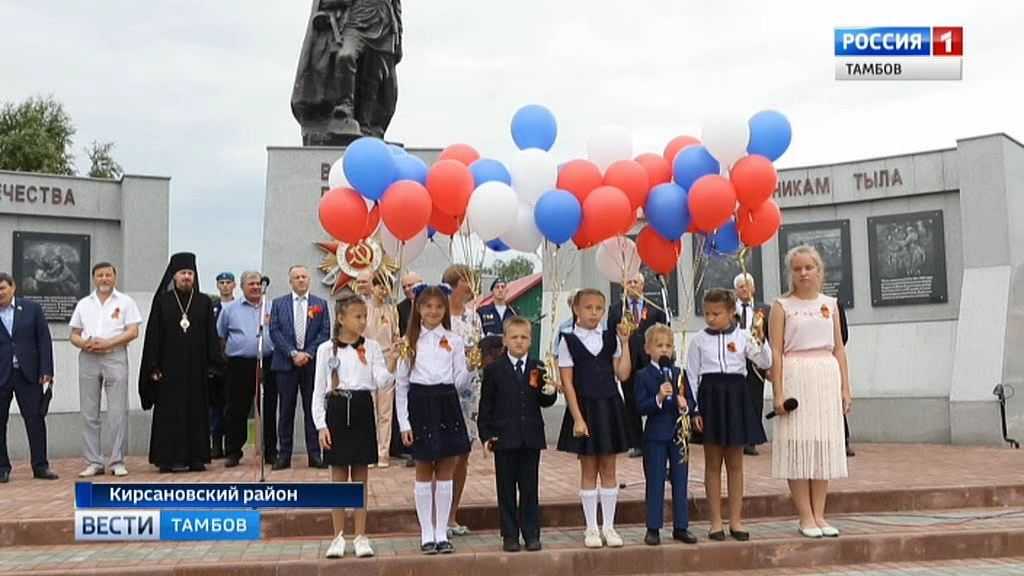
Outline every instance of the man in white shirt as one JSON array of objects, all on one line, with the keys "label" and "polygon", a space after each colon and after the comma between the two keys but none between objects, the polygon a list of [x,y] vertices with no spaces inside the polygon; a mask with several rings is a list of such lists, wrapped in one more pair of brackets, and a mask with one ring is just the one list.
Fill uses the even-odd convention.
[{"label": "man in white shirt", "polygon": [[105,469],[100,444],[101,417],[100,412],[102,391],[106,389],[108,421],[111,438],[110,470],[117,477],[128,475],[124,460],[127,442],[128,386],[128,366],[127,345],[138,336],[142,317],[136,303],[131,297],[115,290],[117,271],[112,263],[102,262],[93,266],[92,273],[95,290],[77,303],[70,322],[72,344],[81,350],[79,357],[79,387],[81,412],[83,417],[83,455],[88,465],[78,476],[83,477],[102,475]]}]

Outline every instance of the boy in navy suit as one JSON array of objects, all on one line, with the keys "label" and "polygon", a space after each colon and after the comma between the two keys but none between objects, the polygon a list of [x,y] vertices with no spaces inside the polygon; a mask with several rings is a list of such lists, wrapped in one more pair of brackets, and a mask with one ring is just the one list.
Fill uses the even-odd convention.
[{"label": "boy in navy suit", "polygon": [[498,502],[504,551],[515,552],[520,550],[519,534],[523,535],[527,551],[541,550],[538,485],[538,472],[540,451],[546,448],[544,422],[540,408],[553,405],[557,395],[542,393],[544,381],[542,368],[536,360],[528,357],[531,341],[531,322],[521,317],[509,317],[503,323],[503,339],[507,352],[484,369],[478,420],[480,437],[486,439],[486,449],[494,453]]},{"label": "boy in navy suit", "polygon": [[680,368],[671,365],[674,354],[674,334],[666,324],[655,324],[645,331],[645,351],[651,361],[634,376],[636,398],[639,411],[647,417],[644,432],[644,465],[646,484],[647,531],[644,542],[649,545],[660,545],[660,530],[663,524],[665,473],[668,465],[672,489],[673,523],[673,539],[691,544],[698,540],[688,531],[688,507],[687,496],[688,464],[684,462],[675,438],[676,424],[681,408],[689,407],[691,417],[696,417],[696,404],[689,386],[683,381],[683,390],[679,390]]}]

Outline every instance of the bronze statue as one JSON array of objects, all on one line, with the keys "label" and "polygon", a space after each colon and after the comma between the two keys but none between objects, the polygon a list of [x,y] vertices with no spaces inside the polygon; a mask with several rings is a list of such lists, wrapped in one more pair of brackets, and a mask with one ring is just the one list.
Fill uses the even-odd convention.
[{"label": "bronze statue", "polygon": [[291,101],[292,112],[302,127],[303,145],[345,145],[363,135],[382,138],[394,114],[397,100],[396,64],[402,59],[402,25],[400,0],[313,0],[311,15],[301,53]]}]

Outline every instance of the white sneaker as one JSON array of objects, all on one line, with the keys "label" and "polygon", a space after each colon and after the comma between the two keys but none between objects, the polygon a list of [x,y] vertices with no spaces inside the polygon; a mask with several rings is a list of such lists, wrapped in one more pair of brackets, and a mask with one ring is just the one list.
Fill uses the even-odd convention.
[{"label": "white sneaker", "polygon": [[124,464],[117,464],[111,467],[112,474],[116,477],[122,477],[128,475],[128,470]]},{"label": "white sneaker", "polygon": [[587,529],[585,532],[585,539],[584,543],[586,548],[601,548],[604,544],[600,532],[596,529]]},{"label": "white sneaker", "polygon": [[624,544],[620,535],[612,528],[602,529],[602,534],[606,546],[614,548],[622,547]]},{"label": "white sneaker", "polygon": [[375,555],[373,548],[371,547],[369,539],[364,535],[360,536],[357,536],[354,542],[354,549],[356,557],[359,558],[371,557]]},{"label": "white sneaker", "polygon": [[344,557],[346,545],[346,541],[344,537],[343,533],[339,533],[332,542],[326,553],[326,558],[332,559],[335,558],[340,558]]},{"label": "white sneaker", "polygon": [[83,478],[95,476],[100,476],[104,474],[104,467],[101,465],[93,464],[89,464],[78,476]]},{"label": "white sneaker", "polygon": [[380,460],[376,466],[379,468],[384,469],[389,468],[390,464],[388,460]]}]

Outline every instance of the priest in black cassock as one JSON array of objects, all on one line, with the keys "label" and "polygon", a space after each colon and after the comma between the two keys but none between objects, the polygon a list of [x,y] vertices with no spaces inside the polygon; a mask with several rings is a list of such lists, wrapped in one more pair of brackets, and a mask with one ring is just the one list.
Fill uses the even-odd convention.
[{"label": "priest in black cassock", "polygon": [[154,409],[151,433],[149,460],[163,472],[202,471],[210,460],[209,426],[208,371],[222,362],[215,328],[211,299],[200,291],[195,255],[191,253],[178,253],[173,255],[155,294],[146,329],[139,381],[139,391],[143,410]]}]

